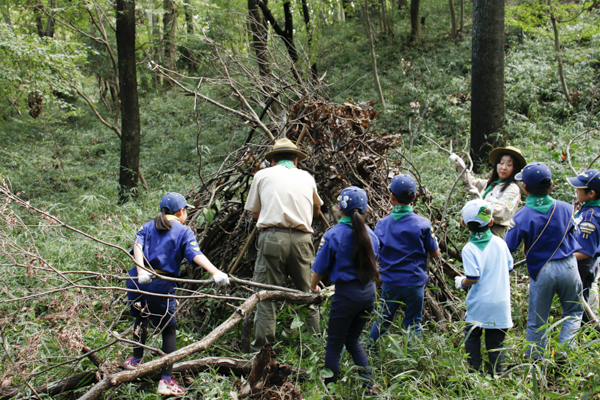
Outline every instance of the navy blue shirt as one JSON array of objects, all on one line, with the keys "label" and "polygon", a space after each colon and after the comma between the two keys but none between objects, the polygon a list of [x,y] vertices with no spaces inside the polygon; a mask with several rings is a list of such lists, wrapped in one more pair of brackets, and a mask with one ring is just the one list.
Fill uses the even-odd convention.
[{"label": "navy blue shirt", "polygon": [[[352,227],[344,223],[338,223],[326,232],[322,238],[316,257],[312,266],[312,270],[321,275],[329,275],[329,279],[333,282],[347,282],[358,279],[357,271],[352,260],[352,256],[354,247]],[[371,229],[365,225],[365,227],[369,235],[376,260],[379,252],[379,241]]]},{"label": "navy blue shirt", "polygon": [[579,212],[576,216],[574,222],[575,223],[576,239],[581,247],[582,248],[578,251],[596,259],[600,254],[600,207],[594,206],[588,206],[584,204]]},{"label": "navy blue shirt", "polygon": [[428,275],[426,271],[427,261],[427,253],[438,251],[438,244],[435,238],[430,221],[426,218],[411,212],[397,221],[390,215],[383,218],[377,224],[375,232],[380,241],[380,272],[382,281],[391,286],[424,286],[428,279]]},{"label": "navy blue shirt", "polygon": [[172,226],[169,231],[158,231],[155,227],[154,221],[147,222],[136,234],[135,243],[140,245],[144,252],[144,257],[154,269],[160,269],[165,273],[173,276],[178,277],[180,273],[180,265],[184,257],[193,265],[193,258],[197,255],[203,254],[200,249],[195,236],[192,230],[171,217],[170,219]]},{"label": "navy blue shirt", "polygon": [[520,209],[514,216],[509,230],[504,238],[511,252],[516,251],[521,241],[523,242],[529,276],[535,281],[543,267],[551,260],[558,260],[568,257],[581,248],[576,239],[574,229],[573,208],[570,204],[556,199],[554,204],[546,214],[526,206]]}]

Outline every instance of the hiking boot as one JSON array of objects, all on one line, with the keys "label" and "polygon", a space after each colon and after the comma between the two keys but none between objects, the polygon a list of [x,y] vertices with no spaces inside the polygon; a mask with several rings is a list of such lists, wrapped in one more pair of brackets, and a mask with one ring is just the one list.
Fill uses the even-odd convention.
[{"label": "hiking boot", "polygon": [[178,385],[172,377],[170,382],[161,379],[158,386],[157,393],[162,395],[173,396],[177,396],[185,394],[185,390]]}]

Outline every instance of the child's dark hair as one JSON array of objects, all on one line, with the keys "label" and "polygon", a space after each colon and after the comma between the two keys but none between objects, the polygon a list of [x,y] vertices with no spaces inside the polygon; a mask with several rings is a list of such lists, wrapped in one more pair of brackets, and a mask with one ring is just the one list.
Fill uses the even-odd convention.
[{"label": "child's dark hair", "polygon": [[507,153],[498,155],[494,164],[492,172],[486,184],[486,188],[491,184],[499,179],[499,175],[497,170],[497,166],[502,159],[502,157],[507,155],[510,156],[513,164],[513,170],[511,174],[505,183],[503,183],[501,189],[500,193],[504,192],[504,191],[509,185],[515,181],[515,176],[524,166],[520,165],[519,161],[512,155]]},{"label": "child's dark hair", "polygon": [[377,270],[377,265],[370,238],[365,226],[363,215],[359,211],[358,209],[353,209],[351,212],[353,236],[353,242],[354,242],[352,258],[354,264],[356,268],[359,281],[363,284],[373,281],[379,282],[379,274]]},{"label": "child's dark hair", "polygon": [[[543,196],[550,195],[552,188],[551,186],[547,187],[542,187],[534,186],[526,184],[526,190],[530,195],[539,196]],[[543,180],[542,180],[541,184],[548,184],[547,180],[551,182],[549,179],[545,179]]]},{"label": "child's dark hair", "polygon": [[467,223],[466,224],[470,232],[478,233],[485,232],[490,229],[490,225],[480,226],[480,223],[476,221],[471,221]]},{"label": "child's dark hair", "polygon": [[586,195],[590,193],[593,189],[595,193],[593,200],[595,200],[599,199],[600,193],[600,192],[594,189],[590,188],[586,188],[585,190],[584,188]]},{"label": "child's dark hair", "polygon": [[415,193],[410,189],[406,189],[403,191],[398,195],[394,194],[394,196],[397,202],[401,204],[411,204],[415,199]]},{"label": "child's dark hair", "polygon": [[293,161],[299,156],[295,153],[289,153],[285,152],[281,153],[274,154],[271,159],[276,162],[274,163],[278,163],[281,161],[286,160]]},{"label": "child's dark hair", "polygon": [[169,212],[169,208],[161,208],[161,213],[156,216],[154,220],[155,224],[155,228],[159,231],[168,231],[171,229],[172,225],[170,221],[166,218],[166,214]]}]

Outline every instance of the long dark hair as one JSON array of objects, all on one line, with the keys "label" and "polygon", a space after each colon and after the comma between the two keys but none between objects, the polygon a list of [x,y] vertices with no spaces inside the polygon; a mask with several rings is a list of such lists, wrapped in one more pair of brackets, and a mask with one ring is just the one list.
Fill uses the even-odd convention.
[{"label": "long dark hair", "polygon": [[497,171],[497,166],[500,162],[503,156],[510,156],[513,164],[513,171],[505,183],[503,183],[501,189],[500,193],[504,192],[504,191],[511,183],[515,182],[515,175],[525,166],[521,166],[519,162],[513,155],[507,153],[498,155],[493,166],[493,169],[489,179],[487,180],[486,188],[495,181],[499,179],[499,175]]},{"label": "long dark hair", "polygon": [[377,268],[376,261],[370,238],[365,226],[364,218],[357,208],[350,211],[351,212],[354,248],[353,249],[352,259],[358,274],[359,281],[363,284],[373,281],[379,282],[379,275]]},{"label": "long dark hair", "polygon": [[172,225],[170,221],[166,218],[166,214],[170,211],[167,207],[161,209],[161,213],[156,216],[154,220],[155,224],[155,228],[159,231],[168,231],[171,229]]}]

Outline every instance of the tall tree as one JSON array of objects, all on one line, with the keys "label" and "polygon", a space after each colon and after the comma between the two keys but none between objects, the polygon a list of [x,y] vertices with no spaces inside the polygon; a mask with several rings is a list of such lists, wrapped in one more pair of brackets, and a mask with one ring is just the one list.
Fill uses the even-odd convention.
[{"label": "tall tree", "polygon": [[120,176],[119,180],[121,197],[122,202],[127,200],[133,189],[137,187],[139,175],[140,135],[140,121],[137,86],[135,33],[136,35],[135,0],[116,0],[116,34],[118,61],[118,71],[120,87],[119,95],[121,106],[121,145]]},{"label": "tall tree", "polygon": [[[164,32],[164,57],[163,62],[166,68],[173,70],[175,66],[175,38],[176,16],[177,8],[174,0],[164,0],[163,4],[164,10],[163,20]],[[164,80],[165,85],[171,85],[170,80]]]},{"label": "tall tree", "polygon": [[[33,8],[35,13],[36,26],[39,37],[54,37],[54,32],[55,20],[52,14],[52,10],[55,6],[55,0],[49,0],[47,8],[42,2],[35,4]],[[47,21],[44,27],[43,17],[47,15]]]},{"label": "tall tree", "polygon": [[496,134],[500,132],[505,122],[504,85],[504,27],[505,11],[504,0],[475,0],[473,7],[472,60],[471,103],[471,151],[476,171],[484,163],[490,150],[496,143]]},{"label": "tall tree", "polygon": [[411,33],[408,42],[411,43],[416,43],[420,42],[422,37],[421,20],[419,16],[420,0],[411,0],[411,7],[410,11],[411,19]]},{"label": "tall tree", "polygon": [[368,0],[365,0],[364,4],[365,22],[366,31],[369,42],[370,51],[372,62],[374,79],[376,88],[383,108],[385,109],[386,105],[385,100],[379,79],[378,74],[376,56],[375,52],[375,48],[371,24],[369,14],[369,5]]},{"label": "tall tree", "polygon": [[[254,49],[256,54],[260,76],[268,76],[270,72],[269,62],[270,64],[269,55],[267,50],[268,30],[268,24],[260,9],[258,0],[248,0],[249,22],[252,35]],[[265,6],[267,1],[265,0]]]}]

